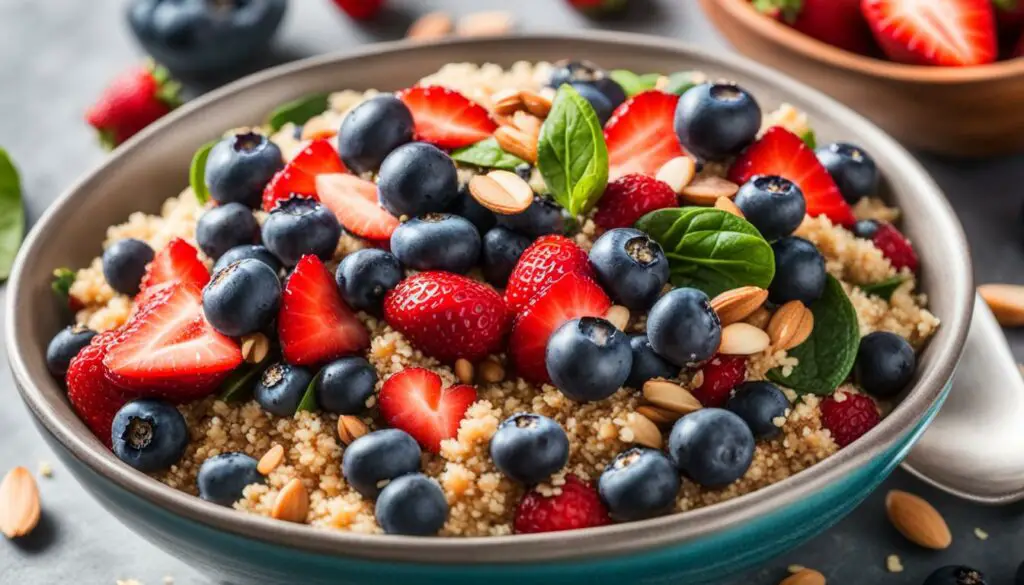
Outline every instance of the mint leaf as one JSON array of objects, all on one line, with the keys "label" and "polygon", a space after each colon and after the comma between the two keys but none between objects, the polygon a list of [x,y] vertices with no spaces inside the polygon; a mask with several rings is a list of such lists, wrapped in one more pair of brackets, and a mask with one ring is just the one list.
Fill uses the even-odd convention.
[{"label": "mint leaf", "polygon": [[206,204],[210,197],[208,188],[205,181],[205,174],[206,162],[210,151],[217,141],[212,141],[205,144],[198,149],[194,155],[190,167],[189,176],[190,184],[195,195],[200,204]]},{"label": "mint leaf", "polygon": [[689,71],[672,73],[668,77],[668,82],[662,90],[666,93],[677,95],[681,95],[698,84],[697,72]]},{"label": "mint leaf", "polygon": [[76,273],[67,267],[53,270],[53,279],[51,283],[51,288],[55,294],[62,298],[66,302],[70,294],[70,289],[76,278]]},{"label": "mint leaf", "polygon": [[310,95],[282,104],[272,111],[268,118],[268,124],[275,133],[287,123],[299,125],[304,124],[311,118],[326,111],[329,105],[329,94],[324,93]]},{"label": "mint leaf", "polygon": [[454,161],[485,168],[512,170],[526,162],[517,157],[502,150],[497,141],[492,137],[456,150],[451,153],[451,157]]},{"label": "mint leaf", "polygon": [[669,263],[671,282],[677,286],[696,287],[712,297],[722,292],[745,286],[769,287],[775,273],[774,252],[755,227],[745,220],[718,209],[695,207],[662,209],[649,213],[636,222],[635,227],[645,232],[662,246]]},{"label": "mint leaf", "polygon": [[541,128],[538,145],[538,168],[555,201],[574,215],[583,214],[592,208],[602,195],[608,181],[608,154],[603,135],[603,129],[590,103],[570,86],[564,84],[558,91],[549,114]]},{"label": "mint leaf", "polygon": [[810,305],[814,320],[814,326],[810,337],[800,345],[789,350],[788,355],[798,359],[799,363],[788,376],[784,376],[779,368],[770,370],[767,375],[770,380],[801,393],[829,395],[846,380],[853,368],[860,342],[860,333],[856,311],[838,280],[830,275],[822,297]]},{"label": "mint leaf", "polygon": [[316,397],[316,385],[322,374],[322,369],[313,377],[307,386],[306,390],[297,408],[297,412],[304,412],[302,411],[313,412],[319,410],[319,406]]},{"label": "mint leaf", "polygon": [[24,235],[25,222],[22,204],[22,195],[19,175],[6,151],[0,148],[0,282],[6,280],[9,275],[18,249]]},{"label": "mint leaf", "polygon": [[887,301],[891,300],[892,295],[899,286],[903,284],[906,280],[903,276],[899,275],[874,283],[861,285],[858,286],[867,294],[882,298]]}]

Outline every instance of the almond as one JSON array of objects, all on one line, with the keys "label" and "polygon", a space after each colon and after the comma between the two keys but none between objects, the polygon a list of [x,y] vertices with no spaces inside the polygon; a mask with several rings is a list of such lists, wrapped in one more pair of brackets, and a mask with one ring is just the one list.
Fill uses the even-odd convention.
[{"label": "almond", "polygon": [[451,17],[448,13],[441,11],[434,11],[426,14],[420,17],[413,22],[406,33],[406,37],[410,39],[423,40],[428,40],[441,38],[450,34],[453,29],[453,21]]},{"label": "almond", "polygon": [[291,522],[304,523],[309,510],[309,495],[301,480],[293,477],[278,494],[271,511],[271,516],[276,519]]},{"label": "almond", "polygon": [[510,12],[502,11],[489,11],[466,15],[459,20],[456,27],[456,31],[459,36],[469,37],[506,35],[512,30],[514,23],[514,17]]},{"label": "almond", "polygon": [[552,99],[547,95],[529,90],[524,90],[520,92],[522,101],[525,106],[527,111],[540,119],[546,119],[552,106]]},{"label": "almond", "polygon": [[536,137],[532,136],[513,126],[501,126],[494,133],[494,137],[503,150],[532,164],[537,163],[537,141]]},{"label": "almond", "polygon": [[656,172],[656,179],[666,183],[672,190],[678,194],[693,181],[696,171],[696,164],[694,160],[688,156],[679,156],[668,161]]},{"label": "almond", "polygon": [[472,384],[474,379],[474,367],[471,362],[464,358],[459,358],[454,365],[454,371],[457,378],[462,384]]},{"label": "almond", "polygon": [[952,536],[946,522],[936,509],[923,499],[910,493],[898,490],[892,490],[887,494],[885,502],[887,514],[892,524],[904,537],[918,545],[929,549],[940,550],[948,548],[952,541]]},{"label": "almond", "polygon": [[494,170],[485,175],[476,175],[469,182],[469,190],[472,197],[484,207],[496,213],[504,215],[513,215],[524,212],[532,203],[534,198],[534,192],[527,182],[512,172],[500,170]]},{"label": "almond", "polygon": [[37,526],[41,513],[40,498],[37,484],[30,472],[25,467],[14,467],[4,478],[0,486],[0,530],[7,538],[11,539],[27,535]]},{"label": "almond", "polygon": [[699,176],[680,191],[682,200],[693,205],[712,206],[722,197],[732,199],[737,193],[739,186],[723,178],[711,176]]},{"label": "almond", "polygon": [[269,352],[270,346],[270,342],[265,334],[258,332],[246,335],[241,338],[241,350],[243,358],[247,363],[256,364],[262,363],[266,358]]},{"label": "almond", "polygon": [[487,359],[480,364],[479,369],[480,377],[483,382],[490,383],[497,383],[502,382],[505,378],[506,373],[502,365],[493,359]]},{"label": "almond", "polygon": [[771,345],[775,350],[789,350],[801,344],[808,339],[813,329],[814,323],[813,313],[800,301],[796,300],[785,303],[777,309],[767,325],[766,331],[770,339]]},{"label": "almond", "polygon": [[534,137],[535,142],[538,139],[543,121],[539,118],[530,113],[521,110],[512,113],[511,121],[514,126],[530,136]]},{"label": "almond", "polygon": [[992,311],[1000,325],[1007,327],[1017,327],[1024,326],[1024,286],[1007,284],[986,284],[978,287],[979,294]]},{"label": "almond", "polygon": [[756,310],[743,321],[765,331],[766,327],[767,328],[773,313],[763,306]]},{"label": "almond", "polygon": [[650,405],[637,406],[637,412],[658,425],[670,425],[680,418],[681,414],[673,411],[656,406]]},{"label": "almond", "polygon": [[662,446],[662,435],[656,424],[649,419],[642,415],[636,412],[627,414],[625,428],[631,432],[632,437],[628,442],[634,443],[655,449],[660,449]]},{"label": "almond", "polygon": [[768,290],[753,286],[747,286],[723,292],[711,300],[711,305],[717,314],[723,326],[742,321],[763,305],[767,299]]},{"label": "almond", "polygon": [[730,198],[722,196],[715,200],[714,206],[715,208],[729,213],[741,218],[746,218],[741,210]]},{"label": "almond", "polygon": [[620,305],[614,305],[609,308],[604,317],[604,318],[621,331],[625,331],[630,318],[630,312],[628,308]]},{"label": "almond", "polygon": [[723,328],[721,334],[721,341],[718,352],[727,355],[753,355],[763,352],[771,346],[770,339],[766,332],[748,323],[738,322],[729,325]]},{"label": "almond", "polygon": [[804,568],[781,581],[779,585],[826,585],[826,580],[823,574],[813,569]]},{"label": "almond", "polygon": [[524,102],[520,90],[514,89],[507,89],[499,91],[492,95],[491,99],[493,104],[492,111],[496,114],[502,116],[506,116],[510,115],[524,107]]},{"label": "almond", "polygon": [[367,434],[369,429],[365,423],[357,417],[350,415],[343,415],[339,417],[337,427],[340,440],[347,446],[357,439]]},{"label": "almond", "polygon": [[687,414],[703,408],[701,404],[688,390],[677,384],[664,380],[654,379],[644,383],[642,391],[644,398],[656,406],[681,414]]},{"label": "almond", "polygon": [[279,444],[275,444],[262,456],[257,465],[257,470],[260,474],[265,476],[270,474],[283,460],[285,452],[283,446]]},{"label": "almond", "polygon": [[329,116],[316,116],[303,124],[300,136],[302,141],[334,137],[337,133],[337,122]]}]

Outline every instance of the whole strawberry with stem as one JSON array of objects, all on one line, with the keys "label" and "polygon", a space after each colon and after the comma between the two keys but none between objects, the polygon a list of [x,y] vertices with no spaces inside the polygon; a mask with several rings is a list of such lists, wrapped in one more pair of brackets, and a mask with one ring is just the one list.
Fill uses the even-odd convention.
[{"label": "whole strawberry with stem", "polygon": [[868,53],[872,45],[871,32],[860,8],[860,0],[753,0],[754,7],[759,11],[774,18],[811,37],[842,49],[862,54]]},{"label": "whole strawberry with stem", "polygon": [[623,11],[628,4],[628,0],[566,0],[570,6],[588,16],[595,17],[607,16]]},{"label": "whole strawberry with stem", "polygon": [[111,150],[181,104],[179,97],[180,84],[171,78],[166,69],[151,61],[121,74],[110,83],[97,101],[86,113],[85,120],[98,131],[101,146]]}]

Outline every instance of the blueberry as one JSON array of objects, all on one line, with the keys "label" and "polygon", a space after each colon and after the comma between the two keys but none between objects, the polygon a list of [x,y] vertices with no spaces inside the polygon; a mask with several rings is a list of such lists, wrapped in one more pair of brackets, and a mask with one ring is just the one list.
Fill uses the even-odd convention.
[{"label": "blueberry", "polygon": [[234,262],[245,259],[253,259],[262,262],[270,267],[275,273],[279,274],[283,268],[279,260],[264,245],[242,245],[231,248],[218,258],[213,268],[213,273],[219,272]]},{"label": "blueberry", "polygon": [[677,366],[683,367],[710,359],[718,349],[721,339],[721,323],[716,313],[711,307],[709,297],[700,290],[682,287],[671,290],[660,298],[649,312],[647,324],[647,333],[650,344],[656,353]]},{"label": "blueberry", "polygon": [[442,212],[455,201],[459,194],[457,171],[454,163],[448,154],[434,146],[423,142],[414,142],[399,147],[389,154],[381,165],[378,180],[378,196],[382,205],[396,217],[406,216],[413,217],[432,212]]},{"label": "blueberry", "polygon": [[681,485],[679,474],[667,456],[659,450],[635,447],[622,452],[608,465],[599,478],[597,487],[601,499],[607,507],[612,518],[618,521],[635,521],[657,516],[669,511],[675,502]]},{"label": "blueberry", "polygon": [[344,450],[342,462],[342,473],[347,482],[363,496],[371,499],[377,497],[381,490],[380,483],[419,471],[421,463],[421,453],[419,445],[408,433],[397,429],[383,429],[359,437]]},{"label": "blueberry", "polygon": [[839,188],[845,200],[852,205],[864,197],[873,195],[878,191],[879,174],[876,164],[872,157],[859,147],[848,143],[837,142],[820,147],[816,151],[817,158],[828,171]]},{"label": "blueberry", "polygon": [[755,444],[755,439],[749,427],[740,417],[730,411],[716,408],[705,408],[683,416],[674,425],[669,436],[668,453],[676,469],[703,487],[717,488],[729,485],[744,475],[752,461]]},{"label": "blueberry", "polygon": [[533,175],[533,167],[529,162],[524,162],[514,167],[514,173],[518,176],[525,181],[529,182]]},{"label": "blueberry", "polygon": [[293,365],[283,362],[279,362],[266,369],[253,389],[254,398],[266,412],[283,417],[290,417],[295,414],[301,401],[314,377],[314,372],[307,368]]},{"label": "blueberry", "polygon": [[796,184],[782,177],[758,175],[740,187],[734,201],[743,213],[747,221],[754,225],[766,240],[773,241],[792,234],[803,220],[806,212],[806,203],[802,192]]},{"label": "blueberry", "polygon": [[496,467],[504,474],[513,480],[526,485],[532,485],[545,480],[565,466],[569,456],[569,440],[563,428],[555,421],[542,415],[529,413],[518,413],[504,420],[490,440],[490,455]]},{"label": "blueberry", "polygon": [[627,336],[605,319],[593,317],[585,317],[571,320],[559,327],[548,339],[545,355],[546,368],[555,386],[566,396],[580,402],[598,401],[609,397],[624,385],[632,367],[632,354]]},{"label": "blueberry", "polygon": [[468,191],[467,184],[460,186],[458,195],[447,209],[447,212],[464,218],[470,221],[477,229],[479,233],[483,234],[496,225],[496,218],[494,213],[477,202]]},{"label": "blueberry", "polygon": [[262,237],[265,245],[285,266],[292,267],[296,265],[303,255],[312,254],[327,262],[332,258],[341,236],[341,226],[333,213],[320,203],[295,197],[279,205],[266,219],[262,227]]},{"label": "blueberry", "polygon": [[790,403],[783,392],[775,385],[769,382],[761,381],[751,381],[742,383],[736,386],[726,404],[726,409],[734,413],[746,422],[756,439],[770,439],[780,434],[781,430],[775,423],[776,419],[786,416],[786,412],[790,407]]},{"label": "blueberry", "polygon": [[772,244],[776,271],[769,288],[769,300],[778,305],[794,300],[809,304],[822,296],[827,280],[824,258],[811,242],[795,236],[789,236]]},{"label": "blueberry", "polygon": [[394,288],[403,277],[402,267],[393,254],[379,249],[367,248],[355,252],[344,257],[338,267],[336,273],[336,281],[342,296],[346,303],[352,308],[376,313],[380,311],[384,297],[388,291]]},{"label": "blueberry", "polygon": [[130,296],[137,294],[147,266],[154,258],[154,251],[149,245],[140,240],[129,238],[116,241],[105,250],[102,257],[102,270],[107,283],[117,292]]},{"label": "blueberry", "polygon": [[989,585],[989,582],[983,572],[964,566],[954,566],[952,565],[939,568],[930,574],[925,580],[923,585]]},{"label": "blueberry", "polygon": [[202,291],[202,300],[205,317],[210,324],[221,333],[235,338],[261,330],[271,323],[276,316],[280,305],[282,290],[278,275],[268,266],[262,262],[251,259],[243,259],[214,274],[211,281]]},{"label": "blueberry", "polygon": [[505,287],[511,273],[522,254],[532,241],[529,237],[521,235],[507,228],[499,226],[493,228],[484,235],[482,247],[482,268],[484,276],[488,283],[498,288]]},{"label": "blueberry", "polygon": [[608,121],[612,114],[614,107],[606,95],[597,87],[594,84],[585,82],[575,82],[570,85],[579,93],[579,95],[589,102],[602,126]]},{"label": "blueberry", "polygon": [[856,222],[853,228],[853,232],[856,237],[865,239],[872,240],[880,227],[879,221],[867,219],[869,220],[861,220]]},{"label": "blueberry", "polygon": [[429,213],[421,217],[414,218],[399,225],[392,234],[390,243],[393,254],[406,267],[419,271],[438,270],[464,274],[477,264],[481,249],[481,238],[475,227],[467,219],[453,215],[441,213]]},{"label": "blueberry", "polygon": [[73,325],[60,330],[51,340],[47,347],[45,359],[48,370],[56,378],[63,379],[68,369],[71,360],[85,347],[89,345],[96,332],[82,325]]},{"label": "blueberry", "polygon": [[444,525],[448,517],[449,509],[446,497],[437,481],[420,473],[412,473],[400,477],[388,483],[380,493],[375,506],[375,518],[386,534],[393,534],[413,536],[426,536],[435,535]]},{"label": "blueberry", "polygon": [[537,195],[528,208],[521,213],[513,215],[496,215],[498,225],[506,227],[534,239],[551,234],[561,233],[565,231],[566,218],[561,207],[546,198]]},{"label": "blueberry", "polygon": [[209,153],[205,169],[205,180],[212,198],[219,203],[237,202],[251,208],[259,206],[264,188],[276,172],[285,167],[280,149],[265,136],[249,132],[245,132],[226,137],[215,144]]},{"label": "blueberry", "polygon": [[250,209],[239,203],[231,202],[213,208],[205,212],[199,219],[196,225],[196,239],[201,249],[206,255],[215,260],[234,247],[257,243],[260,237],[260,227]]},{"label": "blueberry", "polygon": [[637,311],[647,310],[654,304],[669,278],[668,261],[660,245],[651,239],[642,231],[630,228],[611,229],[596,240],[589,254],[590,263],[594,270],[598,281],[615,302]]},{"label": "blueberry", "polygon": [[592,84],[604,94],[611,104],[613,109],[626,100],[626,94],[622,87],[608,76],[608,72],[590,61],[578,61],[562,60],[554,64],[548,86],[556,89],[565,84],[571,84],[581,82]]},{"label": "blueberry", "polygon": [[315,388],[317,403],[322,410],[332,413],[354,415],[364,412],[367,408],[367,400],[373,395],[377,377],[376,371],[364,357],[344,357],[326,365],[317,377]]},{"label": "blueberry", "polygon": [[228,452],[211,457],[205,460],[200,467],[197,476],[197,487],[200,498],[222,506],[230,506],[242,497],[244,488],[249,485],[263,483],[266,479],[257,471],[258,461],[242,452]]},{"label": "blueberry", "polygon": [[642,388],[643,384],[649,380],[657,378],[672,378],[678,375],[680,369],[657,354],[652,348],[647,335],[636,335],[630,337],[630,346],[632,354],[632,366],[625,385],[637,389]]},{"label": "blueberry", "polygon": [[871,395],[881,398],[888,398],[896,395],[908,385],[914,374],[916,365],[916,356],[913,348],[903,337],[887,331],[879,331],[868,334],[861,339],[854,369],[854,377],[860,387]]},{"label": "blueberry", "polygon": [[703,83],[688,90],[680,97],[675,113],[674,130],[682,146],[702,160],[721,161],[737,154],[754,140],[761,127],[762,115],[760,107],[752,95],[741,87],[728,83]]},{"label": "blueberry", "polygon": [[340,156],[346,167],[356,173],[362,173],[378,170],[387,156],[393,151],[412,140],[414,124],[412,114],[403,102],[392,94],[382,94],[369,99],[352,109],[344,118],[338,134],[338,149]]},{"label": "blueberry", "polygon": [[112,449],[117,457],[135,469],[148,473],[165,470],[178,463],[184,453],[190,438],[188,427],[181,413],[171,404],[158,400],[136,400],[127,403],[118,410],[113,420],[111,433]]}]

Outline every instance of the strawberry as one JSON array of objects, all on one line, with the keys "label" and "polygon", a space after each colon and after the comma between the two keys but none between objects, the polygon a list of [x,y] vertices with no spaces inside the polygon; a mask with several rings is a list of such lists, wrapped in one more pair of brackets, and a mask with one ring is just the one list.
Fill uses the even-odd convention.
[{"label": "strawberry", "polygon": [[608,150],[609,166],[609,178],[614,179],[630,173],[638,173],[654,176],[664,163],[685,153],[676,136],[674,128],[674,119],[678,96],[654,90],[649,90],[633,96],[617,107],[605,126],[604,135]]},{"label": "strawberry", "polygon": [[202,397],[213,391],[242,361],[241,350],[236,342],[218,332],[206,321],[202,308],[201,290],[192,285],[182,283],[154,288],[146,302],[124,327],[122,332],[110,347],[103,361],[109,371],[107,377],[117,385],[135,390],[148,396],[157,396],[173,401],[184,402]]},{"label": "strawberry", "polygon": [[180,238],[174,238],[162,249],[146,267],[146,271],[141,281],[139,293],[136,297],[136,305],[141,306],[147,303],[148,298],[158,288],[179,283],[185,283],[200,289],[204,287],[210,280],[210,273],[203,262],[199,259],[198,252],[192,245]]},{"label": "strawberry", "polygon": [[334,213],[341,225],[349,232],[357,236],[376,241],[387,241],[400,222],[379,204],[376,185],[372,182],[352,175],[333,173],[318,176],[316,180],[316,190],[321,202]]},{"label": "strawberry", "polygon": [[500,350],[509,327],[509,313],[500,295],[488,286],[463,276],[445,272],[422,272],[403,280],[384,297],[384,316],[387,323],[405,335],[422,352],[449,363],[461,358],[475,361]]},{"label": "strawberry", "polygon": [[641,217],[649,212],[678,205],[678,197],[669,185],[648,175],[632,173],[609,182],[599,202],[598,208],[593,218],[596,224],[602,228],[607,229],[630,227]]},{"label": "strawberry", "polygon": [[607,510],[593,486],[574,475],[570,474],[565,476],[565,482],[560,488],[560,495],[546,496],[534,489],[525,494],[517,507],[514,519],[514,532],[520,534],[563,531],[594,527],[610,524],[611,520]]},{"label": "strawberry", "polygon": [[881,420],[877,407],[871,398],[862,394],[844,393],[843,401],[838,401],[835,396],[830,396],[824,399],[820,405],[822,425],[830,431],[837,444],[841,447],[845,447],[862,436],[877,425]]},{"label": "strawberry", "polygon": [[576,272],[593,278],[594,274],[586,252],[568,238],[558,235],[548,235],[538,239],[523,252],[510,275],[505,291],[505,301],[510,311],[516,314],[522,311],[533,298],[565,274]]},{"label": "strawberry", "polygon": [[596,17],[605,16],[622,11],[627,5],[629,0],[567,0],[568,4],[572,7],[588,16]]},{"label": "strawberry", "polygon": [[113,418],[118,410],[135,395],[111,382],[107,375],[107,370],[103,363],[111,343],[118,338],[120,330],[113,330],[96,335],[71,361],[66,375],[67,393],[69,401],[77,414],[96,436],[109,448],[111,444],[111,430]]},{"label": "strawberry", "polygon": [[853,229],[856,236],[871,240],[875,245],[897,270],[907,268],[912,272],[916,272],[919,262],[917,255],[910,242],[899,230],[889,223],[875,220],[862,220],[857,223]]},{"label": "strawberry", "polygon": [[969,66],[990,63],[997,58],[997,39],[994,10],[990,0],[862,0],[861,7],[876,39],[887,56],[897,62],[918,65],[951,66]]},{"label": "strawberry", "polygon": [[701,385],[693,389],[692,393],[704,407],[722,407],[728,399],[733,388],[745,380],[746,374],[746,358],[742,356],[720,355],[715,356],[701,367],[703,378]]},{"label": "strawberry", "polygon": [[804,195],[807,214],[813,216],[825,215],[835,224],[851,226],[855,221],[851,208],[843,198],[835,182],[818,160],[815,154],[801,138],[784,128],[776,126],[768,129],[760,139],[746,149],[733,164],[729,173],[729,180],[741,185],[757,175],[774,175],[781,176],[797,184]]},{"label": "strawberry", "polygon": [[305,255],[300,260],[285,283],[278,320],[278,331],[283,356],[288,363],[296,365],[312,365],[322,363],[366,349],[370,341],[368,331],[341,297],[333,276],[319,258],[313,255]]},{"label": "strawberry", "polygon": [[317,188],[315,179],[319,174],[344,173],[346,170],[337,152],[326,137],[313,141],[290,161],[286,165],[283,169],[277,172],[263,190],[262,207],[264,211],[272,211],[280,201],[286,200],[295,195],[317,200]]},{"label": "strawberry", "polygon": [[86,121],[98,131],[101,144],[106,148],[114,148],[181,104],[178,95],[181,85],[172,79],[165,68],[150,63],[132,69],[115,78],[107,87],[98,100],[85,114]]},{"label": "strawberry", "polygon": [[384,4],[384,0],[333,0],[336,5],[350,17],[355,20],[360,21],[370,20],[379,14]]},{"label": "strawberry", "polygon": [[545,353],[548,339],[555,330],[570,319],[589,316],[603,316],[612,305],[611,300],[594,280],[578,272],[569,272],[556,281],[530,303],[524,311],[515,320],[509,342],[509,354],[519,376],[529,381],[539,383],[550,382],[545,362]]},{"label": "strawberry", "polygon": [[407,368],[389,377],[383,384],[378,396],[380,415],[389,426],[405,431],[430,452],[438,454],[442,440],[456,437],[458,429],[467,409],[477,398],[476,390],[472,386],[459,385],[442,388],[442,379],[438,374],[423,368]]},{"label": "strawberry", "polygon": [[753,5],[757,10],[770,16],[813,38],[834,46],[860,54],[866,54],[870,52],[873,41],[870,30],[860,8],[861,0],[753,0]]},{"label": "strawberry", "polygon": [[490,137],[497,127],[486,109],[453,90],[438,86],[415,86],[397,93],[397,97],[408,107],[412,114],[414,122],[414,132],[417,140],[427,142],[444,149],[454,149],[470,145]]}]

